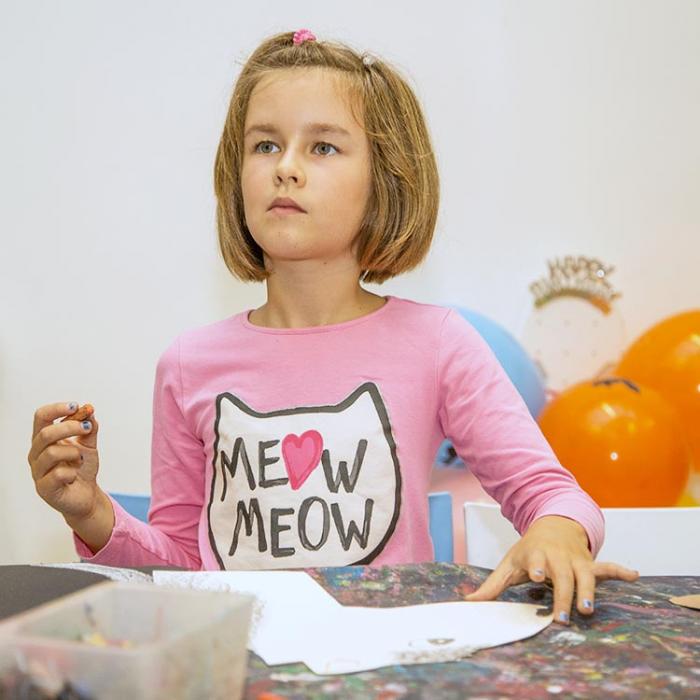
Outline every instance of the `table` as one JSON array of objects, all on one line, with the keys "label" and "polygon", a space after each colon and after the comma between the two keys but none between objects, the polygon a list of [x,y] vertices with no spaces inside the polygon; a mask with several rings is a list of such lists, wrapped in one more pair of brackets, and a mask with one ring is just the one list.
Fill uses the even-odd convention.
[{"label": "table", "polygon": [[[573,612],[569,627],[553,624],[535,637],[505,646],[483,650],[460,662],[391,667],[343,676],[316,677],[302,664],[270,667],[250,652],[245,700],[272,699],[277,696],[286,700],[355,699],[400,700],[516,697],[525,699],[554,698],[700,698],[700,612],[671,604],[668,600],[673,595],[700,593],[700,577],[643,577],[633,584],[609,580],[600,584],[596,594],[596,612],[590,619]],[[490,571],[465,565],[430,564],[389,567],[348,567],[307,570],[310,575],[345,605],[388,606],[459,600],[483,581]],[[0,566],[0,618],[104,580],[103,576],[61,569],[47,569],[30,566]],[[551,591],[547,586],[531,583],[508,589],[500,599],[551,605]],[[150,575],[152,566],[140,570]]]},{"label": "table", "polygon": [[[251,652],[245,700],[272,699],[276,695],[286,700],[327,698],[397,700],[518,697],[525,699],[554,698],[700,698],[700,612],[670,604],[669,596],[700,593],[700,577],[644,577],[633,583],[610,581],[599,583],[596,594],[596,611],[590,619],[573,611],[571,623],[567,628],[554,623],[533,638],[479,652],[460,662],[391,667],[343,676],[316,677],[303,664],[269,667]],[[308,570],[311,575],[344,605],[389,606],[460,600],[463,593],[472,592],[490,571],[456,564],[430,564],[389,567],[348,567]],[[507,590],[500,599],[551,605],[551,591],[546,585],[529,583]]]}]

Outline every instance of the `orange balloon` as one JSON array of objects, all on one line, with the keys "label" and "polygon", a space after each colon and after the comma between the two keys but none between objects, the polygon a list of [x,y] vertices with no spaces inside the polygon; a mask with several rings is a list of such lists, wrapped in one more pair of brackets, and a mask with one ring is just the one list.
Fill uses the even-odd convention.
[{"label": "orange balloon", "polygon": [[700,506],[700,502],[694,497],[692,493],[686,490],[681,496],[676,505],[680,507],[691,507]]},{"label": "orange balloon", "polygon": [[677,503],[688,481],[690,470],[690,457],[672,408],[653,390],[622,379],[610,378],[576,384],[560,394],[543,409],[538,421],[543,432],[563,466],[573,473],[580,485],[601,507],[639,507],[672,506]]},{"label": "orange balloon", "polygon": [[700,506],[700,474],[694,472],[690,474],[690,478],[677,504],[678,506],[691,507]]},{"label": "orange balloon", "polygon": [[628,378],[634,382],[648,386],[656,391],[675,408],[691,452],[695,470],[700,472],[700,310],[692,310],[668,318],[649,329],[632,344],[624,354],[615,371],[616,376]]}]

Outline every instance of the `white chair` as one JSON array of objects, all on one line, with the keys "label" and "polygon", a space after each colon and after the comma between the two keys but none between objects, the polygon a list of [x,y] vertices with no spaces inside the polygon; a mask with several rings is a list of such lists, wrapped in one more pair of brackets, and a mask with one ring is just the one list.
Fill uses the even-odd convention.
[{"label": "white chair", "polygon": [[[597,561],[612,561],[637,570],[644,576],[672,575],[677,576],[700,576],[700,507],[660,507],[656,508],[602,508],[606,523],[605,542],[597,557]],[[469,501],[464,503],[466,554],[466,564],[493,569],[519,537],[512,525],[500,512],[500,507],[496,504]]]}]

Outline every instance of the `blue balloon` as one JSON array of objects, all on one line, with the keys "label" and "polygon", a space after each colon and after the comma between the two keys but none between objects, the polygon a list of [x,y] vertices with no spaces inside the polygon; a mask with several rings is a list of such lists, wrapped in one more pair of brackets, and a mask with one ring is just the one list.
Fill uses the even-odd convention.
[{"label": "blue balloon", "polygon": [[[517,340],[501,326],[485,316],[474,311],[457,307],[452,307],[474,327],[488,344],[526,404],[532,416],[536,418],[544,407],[546,400],[544,381],[538,368]],[[458,466],[463,464],[449,441],[444,441],[439,451],[437,459],[438,465]]]}]

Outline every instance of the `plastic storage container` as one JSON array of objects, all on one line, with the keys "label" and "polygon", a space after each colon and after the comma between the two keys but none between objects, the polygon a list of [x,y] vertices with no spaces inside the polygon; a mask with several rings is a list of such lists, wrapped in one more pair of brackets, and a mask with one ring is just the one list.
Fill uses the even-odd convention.
[{"label": "plastic storage container", "polygon": [[3,621],[0,625],[1,664],[6,672],[10,662],[23,671],[48,675],[68,682],[86,696],[96,700],[217,699],[234,700],[241,697],[247,668],[247,643],[254,598],[250,596],[226,592],[193,591],[156,586],[108,582],[82,590]]}]

